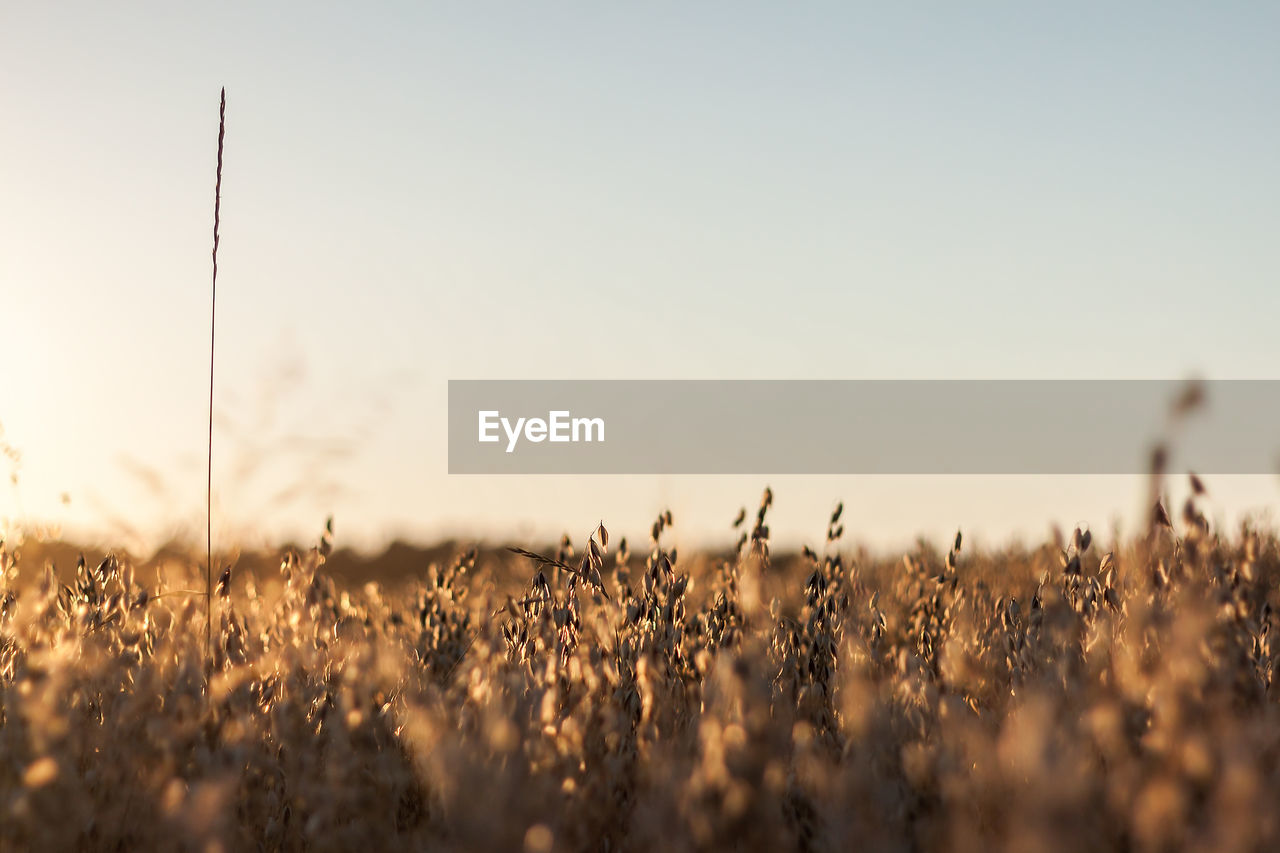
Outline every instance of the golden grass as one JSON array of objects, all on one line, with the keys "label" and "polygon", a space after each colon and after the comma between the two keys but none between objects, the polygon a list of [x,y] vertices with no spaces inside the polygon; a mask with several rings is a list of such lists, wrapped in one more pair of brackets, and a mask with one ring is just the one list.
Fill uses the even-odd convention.
[{"label": "golden grass", "polygon": [[0,849],[833,850],[1274,849],[1280,840],[1273,804],[1280,795],[1280,707],[1271,691],[1280,558],[1274,532],[1213,532],[1191,502],[1176,522],[1159,513],[1151,535],[1106,553],[1087,531],[1032,551],[967,554],[960,536],[945,554],[924,547],[892,561],[841,553],[843,526],[857,521],[833,514],[824,550],[782,557],[769,554],[768,495],[755,515],[739,514],[742,542],[736,555],[680,554],[668,546],[670,514],[655,522],[644,554],[632,554],[601,525],[554,552],[472,552],[417,567],[409,583],[345,588],[327,573],[328,539],[307,552],[288,551],[270,574],[236,569],[227,596],[213,597],[213,680],[205,688],[205,600],[182,590],[201,586],[197,560],[180,576],[159,578],[118,557],[19,576],[11,550],[0,561]]}]

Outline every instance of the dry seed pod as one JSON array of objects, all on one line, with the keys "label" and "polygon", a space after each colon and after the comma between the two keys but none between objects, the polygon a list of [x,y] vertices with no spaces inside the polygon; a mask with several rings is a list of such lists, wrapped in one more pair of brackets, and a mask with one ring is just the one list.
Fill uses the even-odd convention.
[{"label": "dry seed pod", "polygon": [[319,545],[319,551],[322,557],[327,557],[332,552],[334,535],[333,528],[333,517],[329,516],[326,521],[324,530]]},{"label": "dry seed pod", "polygon": [[597,567],[593,565],[587,574],[586,579],[595,590],[600,593],[605,600],[610,600],[610,596],[605,588],[602,577]]},{"label": "dry seed pod", "polygon": [[1172,413],[1175,418],[1183,416],[1196,409],[1204,402],[1205,394],[1203,382],[1199,380],[1192,380],[1187,382],[1172,408]]},{"label": "dry seed pod", "polygon": [[1167,513],[1161,501],[1157,501],[1153,508],[1153,522],[1160,525],[1168,528],[1172,530],[1173,526]]},{"label": "dry seed pod", "polygon": [[746,518],[747,513],[745,507],[739,509],[739,511],[732,524],[732,528],[736,529],[742,525]]},{"label": "dry seed pod", "polygon": [[1194,494],[1198,496],[1202,496],[1206,493],[1206,489],[1201,479],[1194,473],[1189,474],[1190,485]]},{"label": "dry seed pod", "polygon": [[600,539],[600,543],[606,550],[608,546],[608,532],[601,520],[598,529]]},{"label": "dry seed pod", "polygon": [[1152,452],[1150,470],[1153,475],[1159,475],[1163,474],[1167,463],[1167,451],[1164,445],[1160,444],[1155,447]]}]

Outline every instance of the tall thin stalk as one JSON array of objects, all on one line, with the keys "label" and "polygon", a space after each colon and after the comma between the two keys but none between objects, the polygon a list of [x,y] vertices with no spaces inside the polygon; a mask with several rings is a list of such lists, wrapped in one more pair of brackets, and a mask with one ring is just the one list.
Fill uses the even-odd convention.
[{"label": "tall thin stalk", "polygon": [[212,524],[211,520],[212,494],[212,475],[214,376],[216,333],[216,303],[220,217],[220,205],[224,147],[226,94],[223,86],[220,99],[213,233],[212,266],[211,324],[210,343],[208,427],[207,440],[208,453],[207,462],[206,517],[207,524],[206,601],[206,647],[209,658],[209,673],[211,677],[213,662],[212,622]]}]

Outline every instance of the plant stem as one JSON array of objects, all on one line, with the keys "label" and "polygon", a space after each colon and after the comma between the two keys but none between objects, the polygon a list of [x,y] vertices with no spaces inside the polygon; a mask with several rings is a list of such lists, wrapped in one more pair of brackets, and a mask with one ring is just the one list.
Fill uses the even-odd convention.
[{"label": "plant stem", "polygon": [[206,647],[208,655],[208,674],[211,681],[213,661],[212,620],[212,475],[214,381],[214,361],[216,338],[216,293],[220,220],[220,206],[225,128],[226,87],[221,90],[220,103],[213,233],[211,316],[209,376],[209,405],[208,409],[206,509],[207,535],[206,590]]}]

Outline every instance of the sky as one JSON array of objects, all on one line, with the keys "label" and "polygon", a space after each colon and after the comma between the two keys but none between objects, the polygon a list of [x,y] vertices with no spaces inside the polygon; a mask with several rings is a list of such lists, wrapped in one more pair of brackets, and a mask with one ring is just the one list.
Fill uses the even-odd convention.
[{"label": "sky", "polygon": [[[449,477],[446,459],[446,381],[452,378],[1278,378],[1280,295],[1280,60],[1274,48],[1280,8],[1258,3],[589,4],[427,3],[309,4],[7,4],[0,18],[0,439],[22,453],[0,493],[0,527],[45,525],[86,537],[147,542],[203,527],[213,178],[219,87],[228,97],[217,322],[214,527],[224,542],[312,535],[332,512],[341,540],[368,548],[387,538],[584,536],[600,518],[639,539],[665,506],[690,542],[733,542],[728,522],[769,483],[777,496],[773,529],[794,543],[818,540],[835,500],[844,499],[851,536],[886,547],[963,527],[994,543],[1084,521],[1101,532],[1138,511],[1142,484],[1125,477]],[[1280,480],[1272,474],[1209,481],[1222,517],[1280,506]]]}]

